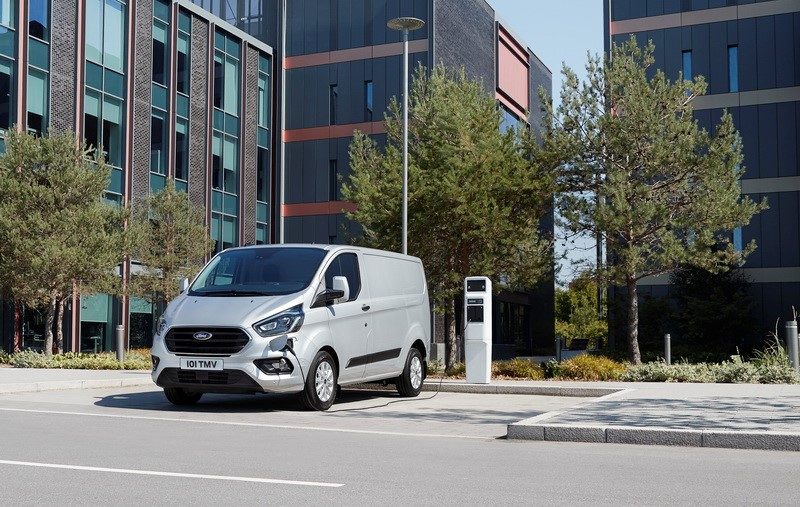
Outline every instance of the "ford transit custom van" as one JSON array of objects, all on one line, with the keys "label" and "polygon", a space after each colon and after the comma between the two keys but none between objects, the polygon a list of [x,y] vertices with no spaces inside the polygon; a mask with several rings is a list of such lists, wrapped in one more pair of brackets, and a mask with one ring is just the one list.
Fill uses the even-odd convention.
[{"label": "ford transit custom van", "polygon": [[158,322],[153,347],[153,380],[163,388],[168,401],[180,405],[195,404],[204,393],[297,393],[308,408],[326,411],[334,402],[340,385],[382,380],[393,382],[402,396],[418,396],[426,376],[431,327],[428,291],[422,263],[418,258],[379,250],[331,245],[280,245],[232,248],[215,255],[195,279],[168,307]]}]

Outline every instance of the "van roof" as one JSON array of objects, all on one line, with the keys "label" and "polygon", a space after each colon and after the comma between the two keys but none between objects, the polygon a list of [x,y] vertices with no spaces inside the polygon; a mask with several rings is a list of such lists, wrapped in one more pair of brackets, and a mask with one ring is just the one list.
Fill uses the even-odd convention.
[{"label": "van roof", "polygon": [[417,257],[406,255],[400,253],[370,248],[346,245],[320,244],[290,243],[282,244],[258,245],[248,245],[226,249],[228,250],[256,248],[313,248],[320,249],[332,252],[343,250],[353,251],[354,250],[364,253],[371,253],[401,259],[412,260],[420,263],[422,261]]}]

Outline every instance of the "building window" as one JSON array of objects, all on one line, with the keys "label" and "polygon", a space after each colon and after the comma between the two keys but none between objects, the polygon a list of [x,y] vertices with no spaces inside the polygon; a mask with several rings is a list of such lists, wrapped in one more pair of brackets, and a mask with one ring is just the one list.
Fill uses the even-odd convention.
[{"label": "building window", "polygon": [[329,161],[329,201],[338,201],[338,188],[339,184],[338,179],[338,162],[335,158]]},{"label": "building window", "polygon": [[49,0],[29,0],[28,23],[29,36],[35,37],[45,41],[49,40]]},{"label": "building window", "polygon": [[0,0],[0,24],[8,28],[14,29],[15,27],[16,2],[12,0]]},{"label": "building window", "polygon": [[178,180],[188,181],[188,120],[179,117],[176,121],[175,144],[175,154],[174,177]]},{"label": "building window", "polygon": [[26,102],[26,109],[27,129],[32,132],[41,134],[47,130],[49,99],[49,58],[50,54],[49,37],[49,0],[31,0],[29,4],[28,19],[29,34],[28,41],[28,68]]},{"label": "building window", "polygon": [[373,81],[369,80],[365,82],[365,88],[364,92],[365,100],[365,121],[373,121],[373,104],[374,96]]},{"label": "building window", "polygon": [[271,98],[270,76],[271,72],[271,59],[266,55],[261,54],[259,57],[258,88],[257,166],[256,209],[256,244],[267,244],[269,240],[269,211],[271,168],[270,146]]},{"label": "building window", "polygon": [[738,73],[738,45],[732,45],[728,47],[728,68],[729,88],[729,92],[739,92]]},{"label": "building window", "polygon": [[337,124],[338,95],[338,85],[333,84],[329,86],[329,122],[331,126]]},{"label": "building window", "polygon": [[11,127],[14,121],[14,75],[15,63],[12,59],[4,57],[0,57],[0,129],[7,129]]},{"label": "building window", "polygon": [[682,72],[684,80],[692,80],[692,54],[691,50],[687,50],[682,52]]},{"label": "building window", "polygon": [[168,127],[165,112],[154,108],[152,112],[151,121],[151,159],[150,168],[151,172],[162,175],[166,175],[168,142],[167,137]]},{"label": "building window", "polygon": [[177,92],[189,95],[189,45],[190,35],[180,31],[178,35],[177,54]]},{"label": "building window", "polygon": [[[169,71],[169,24],[154,17],[153,25],[152,68],[152,81],[161,85],[167,86]],[[160,2],[154,2],[154,9]]]},{"label": "building window", "polygon": [[124,80],[126,17],[126,2],[115,0],[86,0],[87,19],[96,21],[85,29],[85,45],[86,57],[85,68],[86,82],[84,100],[84,136],[87,143],[102,150],[112,170],[106,198],[111,201],[120,203],[122,194],[122,176],[124,124]]},{"label": "building window", "polygon": [[736,252],[743,252],[743,243],[742,228],[736,228],[733,232],[733,246]]}]

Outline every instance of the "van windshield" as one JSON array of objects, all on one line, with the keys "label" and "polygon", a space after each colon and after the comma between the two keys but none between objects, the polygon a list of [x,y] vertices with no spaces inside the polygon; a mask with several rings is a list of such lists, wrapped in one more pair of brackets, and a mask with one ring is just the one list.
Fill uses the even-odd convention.
[{"label": "van windshield", "polygon": [[254,248],[238,249],[222,252],[203,270],[187,293],[192,296],[262,296],[285,295],[301,291],[308,287],[313,277],[327,253],[325,250],[316,248],[287,247],[283,248]]}]

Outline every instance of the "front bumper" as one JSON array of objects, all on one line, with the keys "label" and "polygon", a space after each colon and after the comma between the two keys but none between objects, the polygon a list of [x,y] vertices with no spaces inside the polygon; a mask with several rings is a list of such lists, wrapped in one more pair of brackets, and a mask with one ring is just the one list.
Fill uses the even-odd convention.
[{"label": "front bumper", "polygon": [[[163,339],[156,337],[151,353],[160,359],[152,373],[153,382],[162,387],[178,387],[198,392],[219,393],[293,393],[303,391],[304,381],[301,372],[307,369],[307,365],[300,366],[296,357],[290,353],[282,351],[272,351],[269,346],[270,340],[251,337],[250,341],[238,354],[214,358],[223,360],[223,371],[187,370],[180,370],[180,357],[204,357],[196,355],[177,355],[167,350]],[[266,374],[256,367],[254,361],[265,358],[283,358],[292,363],[293,372],[285,374]]]}]

